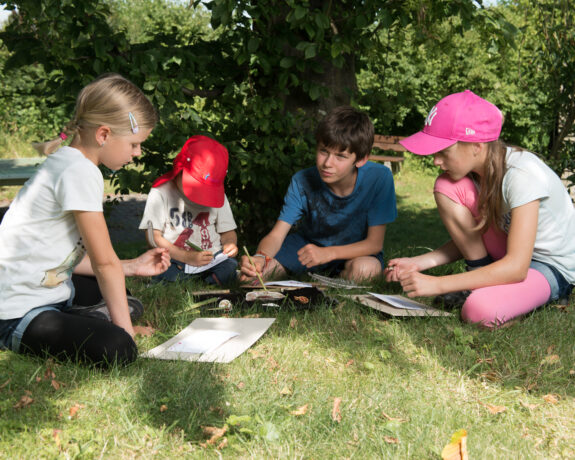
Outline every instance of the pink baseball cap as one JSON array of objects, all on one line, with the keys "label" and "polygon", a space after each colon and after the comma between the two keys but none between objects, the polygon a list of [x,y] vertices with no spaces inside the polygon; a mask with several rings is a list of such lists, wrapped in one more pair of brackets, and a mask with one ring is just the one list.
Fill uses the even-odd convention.
[{"label": "pink baseball cap", "polygon": [[478,96],[468,89],[463,92],[452,94],[441,99],[431,110],[426,118],[423,130],[400,141],[407,150],[418,155],[428,155],[436,153],[460,141],[465,142],[490,142],[498,139],[502,128],[503,116],[500,110],[493,104]]},{"label": "pink baseball cap", "polygon": [[151,187],[157,187],[173,179],[182,171],[182,183],[183,191],[187,198],[194,202],[203,206],[219,208],[223,206],[225,194],[224,189],[224,180],[227,173],[228,163],[228,152],[226,148],[215,140],[198,134],[188,139],[177,156],[175,157],[172,170],[155,180]]}]

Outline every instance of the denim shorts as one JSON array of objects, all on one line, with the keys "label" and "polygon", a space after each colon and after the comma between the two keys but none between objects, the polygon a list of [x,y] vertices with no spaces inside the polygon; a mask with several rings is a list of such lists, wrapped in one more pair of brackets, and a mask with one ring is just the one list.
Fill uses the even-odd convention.
[{"label": "denim shorts", "polygon": [[555,301],[562,298],[568,298],[573,287],[555,267],[546,263],[534,260],[532,260],[530,266],[532,268],[543,274],[550,286],[551,291],[549,301]]},{"label": "denim shorts", "polygon": [[[280,249],[274,258],[284,267],[288,273],[295,274],[299,274],[309,272],[325,272],[334,275],[338,275],[344,268],[346,260],[337,260],[321,265],[315,266],[311,268],[306,267],[300,263],[298,258],[297,253],[302,247],[313,242],[308,240],[298,233],[294,232],[287,235]],[[383,252],[372,255],[380,262],[383,271],[384,265]]]}]

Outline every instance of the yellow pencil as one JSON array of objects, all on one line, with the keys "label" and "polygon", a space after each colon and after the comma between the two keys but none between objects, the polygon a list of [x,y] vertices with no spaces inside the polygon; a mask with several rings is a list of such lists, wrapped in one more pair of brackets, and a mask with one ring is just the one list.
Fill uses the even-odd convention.
[{"label": "yellow pencil", "polygon": [[267,291],[267,289],[261,276],[257,270],[257,269],[246,247],[244,245],[243,247],[244,251],[249,260],[250,263],[256,272],[256,274],[261,284],[263,289]]}]

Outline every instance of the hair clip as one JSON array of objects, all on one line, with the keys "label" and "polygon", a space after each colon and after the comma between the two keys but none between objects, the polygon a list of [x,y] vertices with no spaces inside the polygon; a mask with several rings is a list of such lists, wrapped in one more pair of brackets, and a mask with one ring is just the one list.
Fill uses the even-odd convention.
[{"label": "hair clip", "polygon": [[63,132],[60,132],[58,136],[64,141],[69,137]]},{"label": "hair clip", "polygon": [[137,122],[132,112],[128,112],[130,113],[128,114],[131,126],[131,131],[132,129],[133,134],[137,134],[139,131],[138,123]]}]

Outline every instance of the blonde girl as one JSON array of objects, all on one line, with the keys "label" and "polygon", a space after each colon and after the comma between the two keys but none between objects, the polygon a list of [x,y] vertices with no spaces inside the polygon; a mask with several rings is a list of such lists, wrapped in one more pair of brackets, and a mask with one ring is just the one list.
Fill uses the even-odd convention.
[{"label": "blonde girl", "polygon": [[[156,113],[152,105],[138,88],[120,75],[105,75],[86,86],[78,95],[74,116],[57,139],[37,147],[49,155],[38,171],[22,188],[7,212],[0,226],[0,347],[10,349],[14,352],[54,356],[105,365],[115,362],[126,363],[136,359],[137,351],[133,337],[137,330],[132,326],[124,275],[155,275],[167,269],[169,262],[167,251],[160,249],[148,251],[136,259],[120,261],[115,253],[110,240],[102,208],[104,181],[98,166],[103,165],[113,170],[119,169],[141,154],[141,145],[156,124]],[[135,315],[141,312],[141,303],[131,297],[130,304]],[[68,137],[72,138],[69,146],[59,145]],[[90,308],[91,300],[100,302]]]},{"label": "blonde girl", "polygon": [[[434,155],[434,163],[444,171],[435,182],[434,193],[440,216],[451,238],[449,242],[434,251],[415,257],[390,259],[386,273],[387,281],[399,281],[409,297],[447,295],[455,292],[463,295],[462,319],[492,328],[527,313],[548,302],[568,298],[575,278],[575,213],[571,199],[557,175],[532,153],[506,146],[499,138],[504,117],[496,106],[467,90],[444,97],[430,111],[423,130],[400,142],[409,151],[419,155]],[[425,270],[460,259],[465,258],[467,272],[437,277],[423,274]]]}]

